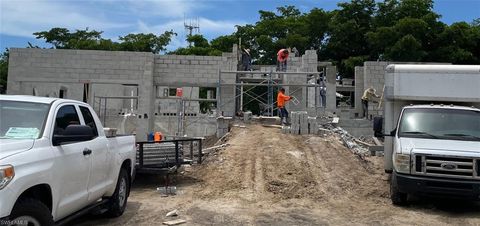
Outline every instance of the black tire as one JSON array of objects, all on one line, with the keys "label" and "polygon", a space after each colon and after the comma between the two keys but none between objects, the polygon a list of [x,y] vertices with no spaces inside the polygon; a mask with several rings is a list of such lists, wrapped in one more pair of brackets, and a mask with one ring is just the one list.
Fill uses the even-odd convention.
[{"label": "black tire", "polygon": [[109,198],[109,201],[107,205],[108,210],[106,213],[107,216],[112,217],[117,217],[122,215],[125,210],[127,203],[128,196],[130,191],[130,179],[128,173],[126,169],[122,168],[120,171],[119,176],[114,194]]},{"label": "black tire", "polygon": [[390,185],[390,194],[391,200],[393,205],[402,206],[404,206],[408,204],[408,195],[409,194],[400,192],[398,188],[396,177],[395,175],[392,175],[392,177]]},{"label": "black tire", "polygon": [[15,204],[9,219],[14,222],[18,222],[18,223],[27,221],[29,223],[26,225],[45,226],[50,226],[54,225],[53,217],[48,207],[38,200],[30,198],[22,198]]}]

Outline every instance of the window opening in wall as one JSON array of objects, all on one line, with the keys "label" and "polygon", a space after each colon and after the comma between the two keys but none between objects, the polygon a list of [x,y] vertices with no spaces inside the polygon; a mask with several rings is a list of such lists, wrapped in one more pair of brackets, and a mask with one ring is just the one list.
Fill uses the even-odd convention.
[{"label": "window opening in wall", "polygon": [[175,87],[176,88],[171,88],[170,86],[169,91],[169,96],[172,97],[176,96],[177,92],[177,88]]},{"label": "window opening in wall", "polygon": [[90,84],[88,83],[84,83],[83,96],[83,102],[87,103],[88,101],[89,94]]},{"label": "window opening in wall", "polygon": [[132,113],[137,110],[138,110],[138,99],[133,98],[138,96],[138,85],[136,84],[123,84],[124,96],[128,97],[132,97],[132,98],[123,100],[123,108],[127,110],[127,113]]},{"label": "window opening in wall", "polygon": [[59,91],[59,98],[67,98],[67,89],[65,88],[61,88]]},{"label": "window opening in wall", "polygon": [[200,112],[204,114],[213,113],[213,110],[217,108],[217,103],[210,100],[215,100],[216,98],[216,87],[199,87],[199,98],[202,99],[206,99],[209,101],[199,101],[200,105]]}]

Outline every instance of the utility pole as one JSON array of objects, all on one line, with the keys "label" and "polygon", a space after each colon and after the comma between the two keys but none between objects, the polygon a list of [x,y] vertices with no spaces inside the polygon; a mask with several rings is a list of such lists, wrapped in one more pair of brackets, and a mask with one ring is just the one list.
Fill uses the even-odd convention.
[{"label": "utility pole", "polygon": [[[200,32],[200,27],[198,17],[194,20],[189,19],[189,23],[188,24],[186,20],[184,15],[184,27],[186,31],[188,34],[187,38],[191,36],[193,36],[192,35],[194,31],[198,33]],[[192,47],[192,44],[189,40],[189,47]]]}]

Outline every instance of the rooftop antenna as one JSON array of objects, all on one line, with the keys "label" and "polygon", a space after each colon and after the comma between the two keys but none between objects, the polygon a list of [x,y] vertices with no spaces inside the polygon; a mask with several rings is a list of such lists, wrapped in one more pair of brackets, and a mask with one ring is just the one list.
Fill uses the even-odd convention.
[{"label": "rooftop antenna", "polygon": [[[189,20],[188,24],[184,14],[184,26],[187,33],[188,31],[188,35],[187,38],[191,36],[192,36],[193,32],[199,33],[200,32],[200,28],[198,16],[195,20],[189,19]],[[190,43],[189,41],[189,47],[193,46],[192,45],[191,41]]]}]

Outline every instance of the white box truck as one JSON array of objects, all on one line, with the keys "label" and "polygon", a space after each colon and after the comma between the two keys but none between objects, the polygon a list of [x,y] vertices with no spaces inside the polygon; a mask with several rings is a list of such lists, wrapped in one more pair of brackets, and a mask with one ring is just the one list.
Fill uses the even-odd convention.
[{"label": "white box truck", "polygon": [[406,204],[408,195],[418,195],[439,196],[453,198],[480,199],[480,65],[397,65],[387,65],[385,79],[384,131],[381,122],[374,122],[375,134],[385,135],[385,171],[392,174],[390,187],[392,203],[396,205]]}]

